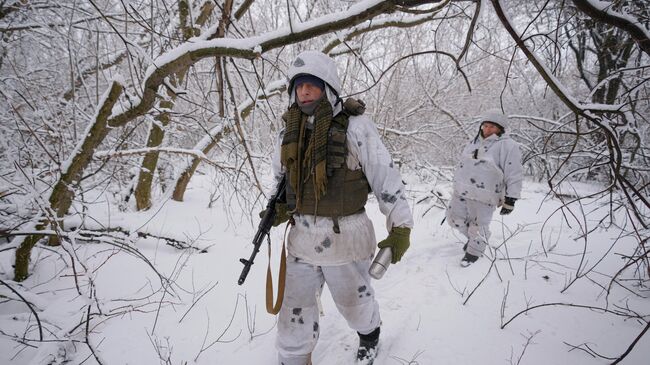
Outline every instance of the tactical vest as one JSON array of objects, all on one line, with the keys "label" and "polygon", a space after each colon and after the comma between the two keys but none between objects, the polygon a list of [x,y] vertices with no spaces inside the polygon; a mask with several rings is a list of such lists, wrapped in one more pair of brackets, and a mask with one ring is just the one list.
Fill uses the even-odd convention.
[{"label": "tactical vest", "polygon": [[317,202],[314,188],[313,175],[304,166],[302,176],[306,177],[302,182],[302,195],[300,201],[300,206],[296,206],[296,197],[295,188],[287,184],[287,200],[288,208],[298,213],[328,217],[341,217],[360,212],[364,209],[370,189],[368,182],[362,170],[350,170],[347,166],[346,160],[348,151],[346,141],[349,118],[343,111],[333,118],[328,134],[326,165],[327,177],[327,191]]}]

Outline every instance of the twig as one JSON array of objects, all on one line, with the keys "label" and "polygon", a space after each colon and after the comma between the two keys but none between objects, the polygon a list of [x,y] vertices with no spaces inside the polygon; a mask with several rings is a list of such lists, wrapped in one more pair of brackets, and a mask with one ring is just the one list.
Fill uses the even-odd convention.
[{"label": "twig", "polygon": [[505,328],[511,322],[520,315],[537,308],[552,306],[563,306],[579,308],[600,311],[612,314],[619,316],[630,318],[635,318],[640,320],[646,322],[642,316],[636,315],[633,316],[628,313],[626,313],[610,310],[605,308],[601,308],[592,306],[583,305],[568,303],[554,302],[552,303],[548,303],[532,306],[525,309],[516,314],[509,320],[501,326],[501,329]]},{"label": "twig", "polygon": [[445,269],[445,273],[450,284],[453,290],[457,292],[462,298],[467,288],[465,287],[462,291],[457,288],[456,287],[452,281],[449,275],[449,273],[447,269]]},{"label": "twig", "polygon": [[[527,336],[526,342],[523,346],[523,347],[522,351],[517,360],[516,365],[520,364],[523,357],[527,348],[531,344],[534,337],[542,331],[540,330],[537,331],[531,334],[529,331],[529,336]],[[510,361],[511,365],[512,363],[512,358]]]},{"label": "twig", "polygon": [[463,305],[465,305],[476,291],[482,284],[488,276],[495,264],[496,260],[496,255],[491,261],[491,265],[486,273],[480,281],[474,288],[470,293],[463,303]]},{"label": "twig", "polygon": [[646,326],[630,345],[626,351],[617,359],[611,364],[613,365],[617,364],[625,358],[632,350],[638,342],[646,333],[650,327],[650,323],[649,321],[646,325]]},{"label": "twig", "polygon": [[421,364],[415,360],[426,351],[422,350],[417,350],[416,352],[411,359],[411,360],[404,359],[396,356],[392,356],[390,357],[401,363],[407,365],[417,365]]},{"label": "twig", "polygon": [[[498,250],[501,246],[505,245],[507,241],[523,230],[527,225],[518,225],[517,229],[511,233],[508,237],[506,237],[503,241],[495,250],[495,254],[491,260],[491,264],[488,270],[482,279],[470,293],[466,299],[463,303],[464,306],[468,302],[471,297],[482,284],[488,276],[494,266],[497,260],[496,250]],[[500,274],[499,275],[499,279],[502,280]],[[498,273],[498,268],[497,271]]]},{"label": "twig", "polygon": [[[505,249],[505,255],[510,269],[513,276],[515,275],[515,274],[510,258],[508,250],[508,247],[505,241],[503,244],[503,245]],[[502,236],[506,236],[505,235],[504,229],[505,225],[503,221],[503,216],[501,216],[501,224]]]},{"label": "twig", "polygon": [[501,307],[500,310],[501,324],[503,327],[503,321],[505,317],[505,309],[507,306],[507,299],[509,292],[509,287],[510,281],[508,281],[502,301]]},{"label": "twig", "polygon": [[191,310],[199,301],[199,300],[213,289],[219,282],[218,281],[213,285],[210,288],[204,292],[194,301],[190,307],[183,315],[179,321],[180,324],[186,316]]},{"label": "twig", "polygon": [[89,327],[91,316],[91,305],[87,305],[87,310],[85,328],[85,342],[98,364],[102,365],[103,363],[99,358],[90,342],[90,338],[89,333],[90,335]]},{"label": "twig", "polygon": [[207,332],[209,329],[209,314],[208,317],[208,326],[206,330],[206,337],[204,337],[204,340],[200,350],[196,357],[195,356],[194,361],[197,361],[199,357],[203,352],[211,347],[217,343],[222,342],[231,342],[238,338],[241,333],[241,329],[239,334],[232,339],[223,341],[221,339],[229,329],[233,323],[238,306],[239,302],[239,297],[238,295],[233,311],[233,313],[228,324],[217,338],[217,339],[210,343],[209,345],[205,346],[205,342],[207,338]]},{"label": "twig", "polygon": [[31,303],[28,301],[19,293],[9,285],[7,283],[0,279],[0,284],[2,284],[9,288],[12,292],[18,296],[28,307],[35,317],[38,325],[39,331],[39,341],[43,341],[43,334],[42,327],[39,316],[38,315],[34,309]]}]

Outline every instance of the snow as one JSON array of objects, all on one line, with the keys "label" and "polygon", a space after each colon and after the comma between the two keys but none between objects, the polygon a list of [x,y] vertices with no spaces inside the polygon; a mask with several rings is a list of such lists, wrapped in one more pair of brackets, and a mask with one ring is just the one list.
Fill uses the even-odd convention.
[{"label": "snow", "polygon": [[[222,199],[210,210],[206,198],[213,189],[210,176],[196,174],[182,203],[166,199],[145,213],[109,211],[104,203],[90,207],[87,229],[111,227],[185,240],[199,249],[178,250],[155,238],[124,237],[126,247],[111,243],[82,243],[77,234],[75,246],[34,248],[30,278],[19,284],[11,281],[13,254],[0,252],[0,279],[25,294],[38,312],[45,339],[62,339],[43,343],[28,341],[30,348],[0,335],[0,364],[78,364],[88,357],[85,364],[98,363],[85,344],[85,320],[89,304],[94,317],[89,325],[90,342],[102,364],[182,364],[275,364],[275,317],[264,311],[266,247],[262,248],[244,285],[236,285],[242,266],[238,258],[249,257],[260,204],[250,212],[235,206],[222,206]],[[600,228],[593,231],[583,268],[598,264],[594,271],[565,289],[580,263],[583,244],[580,225],[573,221],[565,222],[562,214],[552,214],[562,203],[549,197],[546,185],[526,181],[523,196],[510,216],[495,215],[492,225],[491,252],[505,240],[510,261],[491,262],[492,253],[466,269],[460,267],[462,238],[441,221],[445,212],[435,207],[422,216],[429,203],[413,204],[432,188],[448,192],[447,185],[408,184],[416,221],[409,250],[399,264],[391,265],[382,279],[374,282],[382,317],[382,329],[377,364],[601,364],[608,363],[571,347],[586,344],[604,356],[616,357],[622,354],[646,324],[602,311],[556,305],[537,308],[518,316],[502,330],[501,325],[529,306],[560,303],[607,308],[627,307],[646,316],[649,301],[615,285],[608,297],[595,282],[606,287],[609,282],[605,275],[615,273],[621,266],[620,256],[609,254],[602,262],[598,262],[617,238],[613,253],[630,254],[636,242],[630,237],[619,238],[620,230]],[[353,364],[357,341],[356,333],[348,328],[325,289],[322,299],[321,336],[313,355],[314,364]],[[3,333],[38,340],[38,330],[31,312],[21,301],[11,300],[0,306],[0,327]],[[650,353],[650,337],[645,336],[622,364],[645,364]],[[372,198],[367,208],[379,239],[385,237],[384,219]],[[273,267],[276,271],[284,228],[272,230]],[[572,194],[587,195],[601,187],[585,183],[569,185]],[[69,255],[74,255],[79,278],[77,287],[72,276]],[[16,298],[5,286],[0,286],[0,295]],[[643,294],[642,289],[626,282],[632,291]],[[497,256],[503,258],[506,251],[502,245]],[[586,221],[591,230],[597,222]],[[616,223],[625,225],[622,215]]]}]

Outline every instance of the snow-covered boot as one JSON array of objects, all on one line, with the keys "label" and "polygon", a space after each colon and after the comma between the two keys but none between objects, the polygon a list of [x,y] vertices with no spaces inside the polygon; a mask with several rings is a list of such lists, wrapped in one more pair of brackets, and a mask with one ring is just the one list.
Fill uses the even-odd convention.
[{"label": "snow-covered boot", "polygon": [[358,333],[359,337],[359,347],[357,353],[357,363],[365,365],[372,365],[377,354],[377,348],[379,337],[380,331],[380,327],[377,327],[374,331],[369,334],[365,335]]},{"label": "snow-covered boot", "polygon": [[468,253],[465,253],[465,254],[460,263],[460,264],[462,267],[466,267],[473,263],[477,261],[479,257]]}]

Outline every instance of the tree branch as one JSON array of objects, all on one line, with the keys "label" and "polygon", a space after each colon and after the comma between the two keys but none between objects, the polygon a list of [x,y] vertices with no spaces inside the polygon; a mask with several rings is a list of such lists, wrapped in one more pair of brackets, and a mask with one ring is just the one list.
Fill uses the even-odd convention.
[{"label": "tree branch", "polygon": [[576,7],[590,17],[598,21],[611,25],[628,33],[641,49],[641,50],[650,56],[650,33],[641,24],[637,19],[632,18],[628,15],[611,10],[613,3],[601,1],[577,0],[572,0]]},{"label": "tree branch", "polygon": [[0,284],[4,285],[8,288],[22,300],[28,307],[33,314],[37,322],[39,331],[39,340],[43,342],[43,331],[39,316],[38,315],[30,302],[25,299],[21,294],[9,285],[2,280],[0,278]]}]

